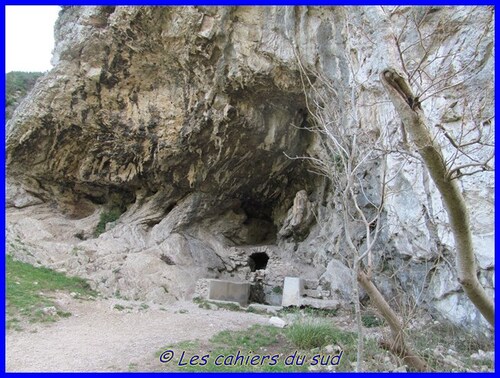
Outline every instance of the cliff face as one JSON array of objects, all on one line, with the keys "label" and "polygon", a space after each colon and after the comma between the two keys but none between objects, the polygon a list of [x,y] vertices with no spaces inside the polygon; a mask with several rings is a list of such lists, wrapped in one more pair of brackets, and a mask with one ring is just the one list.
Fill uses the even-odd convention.
[{"label": "cliff face", "polygon": [[[58,41],[54,58],[57,66],[39,87],[45,89],[32,98],[36,104],[30,105],[31,122],[13,126],[8,149],[15,158],[9,165],[13,173],[29,164],[32,168],[29,176],[43,178],[44,183],[65,183],[70,188],[79,187],[71,193],[85,195],[95,201],[105,202],[109,191],[127,192],[132,198],[139,189],[149,192],[167,190],[173,202],[193,191],[209,192],[220,198],[238,197],[249,206],[254,202],[270,211],[279,200],[290,199],[290,194],[304,176],[298,164],[287,158],[284,152],[292,156],[304,154],[309,136],[299,128],[305,121],[304,102],[298,74],[283,65],[276,66],[263,53],[244,59],[258,41],[249,39],[247,34],[260,29],[251,23],[259,14],[246,22],[235,23],[234,9],[210,9],[205,12],[192,8],[179,9],[107,8],[71,8],[64,10],[58,23]],[[254,73],[248,68],[262,65]]]},{"label": "cliff face", "polygon": [[[425,8],[195,7],[65,7],[57,21],[54,69],[42,78],[8,123],[8,237],[12,240],[10,252],[23,259],[57,267],[91,278],[101,292],[164,301],[193,294],[196,279],[211,277],[255,278],[250,257],[265,253],[269,256],[264,284],[268,294],[287,276],[302,275],[329,289],[333,298],[350,302],[350,274],[343,249],[342,225],[333,203],[333,189],[327,181],[314,173],[309,161],[295,157],[325,156],[321,135],[310,131],[313,121],[308,111],[308,82],[329,82],[330,100],[341,108],[347,125],[349,114],[355,113],[360,125],[377,134],[383,127],[391,130],[387,135],[404,141],[404,130],[384,94],[377,75],[388,66],[411,70],[422,54],[447,56],[453,63],[435,57],[422,71],[430,75],[465,75],[467,63],[475,67],[472,77],[465,77],[452,96],[444,90],[421,103],[432,124],[454,129],[469,121],[461,110],[464,92],[475,102],[474,109],[481,109],[484,132],[493,132],[493,102],[492,11],[488,8]],[[375,279],[386,294],[392,295],[401,287],[417,304],[426,306],[457,323],[485,329],[485,323],[459,290],[453,260],[453,245],[441,201],[420,163],[400,153],[388,155],[390,197],[386,200],[383,233],[375,255],[381,275]],[[493,294],[493,176],[485,172],[461,180],[471,211],[481,278]],[[100,212],[119,207],[122,216],[100,236],[92,235]],[[368,167],[361,187],[368,192],[373,191],[378,177]],[[394,37],[409,46],[404,67]],[[411,50],[419,32],[424,33],[421,50]],[[419,27],[404,29],[409,20]],[[426,45],[428,38],[437,39],[435,44]]]}]

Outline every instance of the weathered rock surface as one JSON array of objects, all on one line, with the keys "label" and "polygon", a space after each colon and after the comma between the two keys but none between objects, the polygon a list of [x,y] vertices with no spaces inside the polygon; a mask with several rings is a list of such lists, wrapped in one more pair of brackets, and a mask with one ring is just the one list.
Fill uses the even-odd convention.
[{"label": "weathered rock surface", "polygon": [[292,236],[295,238],[300,238],[308,235],[310,227],[314,220],[313,205],[308,199],[307,191],[301,190],[295,196],[292,208],[288,212],[287,216],[284,221],[281,229],[278,234],[280,237],[285,238]]},{"label": "weathered rock surface", "polygon": [[[327,155],[320,137],[308,130],[314,123],[307,110],[307,81],[329,83],[328,101],[340,108],[347,124],[355,112],[360,126],[377,136],[385,126],[389,145],[395,148],[404,144],[404,133],[391,105],[386,101],[377,75],[387,66],[402,67],[393,37],[409,20],[419,20],[421,31],[439,41],[428,53],[454,56],[452,65],[436,59],[426,68],[430,74],[461,73],[460,68],[473,61],[478,69],[457,88],[456,94],[438,93],[421,103],[432,125],[438,124],[452,132],[471,121],[460,112],[465,92],[481,112],[484,132],[494,134],[492,9],[485,7],[416,8],[393,7],[64,7],[57,23],[53,70],[40,79],[8,124],[7,154],[8,174],[7,210],[9,253],[25,261],[50,266],[92,279],[93,286],[105,293],[165,302],[194,294],[198,278],[251,279],[262,283],[267,298],[279,291],[285,275],[319,280],[323,288],[328,286],[333,299],[349,303],[351,283],[341,221],[330,182],[312,172],[309,161],[295,157]],[[454,266],[454,243],[441,200],[418,160],[412,159],[411,152],[388,155],[389,176],[381,239],[375,251],[376,280],[382,291],[391,297],[402,290],[416,302],[457,323],[484,332],[489,328],[460,290]],[[493,176],[486,171],[473,176],[463,176],[461,183],[470,208],[480,276],[493,297],[494,239]],[[360,189],[367,209],[378,195],[379,167],[375,161],[363,174]],[[123,214],[99,236],[93,236],[100,214],[116,206]],[[268,256],[265,267],[253,272],[248,259]],[[400,33],[401,42],[411,45],[418,33]],[[353,225],[352,233],[361,247],[364,242],[362,229]],[[358,107],[351,108],[352,88],[358,88]],[[440,34],[445,19],[449,34]],[[298,62],[307,70],[308,76],[302,75]],[[446,142],[444,133],[436,136]]]}]

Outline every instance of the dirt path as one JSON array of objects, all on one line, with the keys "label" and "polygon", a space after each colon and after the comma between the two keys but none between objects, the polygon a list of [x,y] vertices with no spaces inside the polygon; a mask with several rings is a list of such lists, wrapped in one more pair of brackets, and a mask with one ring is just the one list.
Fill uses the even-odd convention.
[{"label": "dirt path", "polygon": [[18,332],[9,330],[6,339],[6,371],[53,371],[57,372],[92,371],[127,371],[132,367],[137,371],[151,370],[161,366],[155,353],[167,345],[185,340],[207,340],[214,334],[225,329],[233,330],[246,328],[252,324],[266,324],[270,316],[241,312],[234,312],[223,310],[205,310],[190,302],[180,302],[165,307],[153,306],[146,309],[138,303],[122,302],[123,306],[133,308],[120,310],[115,308],[116,300],[78,301],[67,297],[60,300],[67,311],[74,315],[49,325],[37,325],[35,329]]}]

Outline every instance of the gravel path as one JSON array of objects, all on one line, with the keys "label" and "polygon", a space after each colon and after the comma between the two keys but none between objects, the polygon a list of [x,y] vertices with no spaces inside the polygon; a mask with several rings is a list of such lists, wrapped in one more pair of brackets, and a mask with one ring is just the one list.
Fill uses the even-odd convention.
[{"label": "gravel path", "polygon": [[[167,345],[185,340],[206,340],[219,331],[227,329],[231,330],[244,329],[253,324],[267,324],[269,316],[250,313],[200,309],[196,304],[189,302],[180,302],[164,307],[155,306],[145,309],[136,303],[113,300],[82,301],[74,300],[68,296],[60,299],[59,303],[66,311],[70,311],[73,316],[48,325],[38,325],[31,330],[17,331],[9,331],[6,338],[6,366],[8,371],[36,372],[40,371],[69,372],[128,371],[132,365],[136,371],[155,370],[155,365],[161,366],[155,353]],[[117,302],[132,309],[119,310],[114,307]]]}]

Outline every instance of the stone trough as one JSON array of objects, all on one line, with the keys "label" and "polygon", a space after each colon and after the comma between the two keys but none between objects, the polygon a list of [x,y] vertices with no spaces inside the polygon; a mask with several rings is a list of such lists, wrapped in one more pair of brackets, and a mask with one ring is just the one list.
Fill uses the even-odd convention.
[{"label": "stone trough", "polygon": [[250,294],[250,290],[251,284],[246,282],[235,282],[224,280],[219,280],[213,279],[209,280],[209,284],[208,299],[211,300],[232,302],[236,302],[240,304],[240,306],[245,307],[248,305]]},{"label": "stone trough", "polygon": [[339,308],[340,304],[338,301],[334,300],[323,299],[323,295],[327,295],[330,293],[319,290],[305,289],[305,280],[298,277],[286,277],[284,278],[282,306],[284,307],[295,306],[299,307],[303,306],[307,306],[315,308],[334,310]]},{"label": "stone trough", "polygon": [[[298,307],[305,306],[324,309],[338,309],[339,305],[339,301],[322,299],[322,291],[307,289],[305,287],[306,280],[298,277],[285,277],[283,289],[282,306],[285,307],[294,306]],[[251,283],[247,282],[237,282],[225,280],[213,279],[208,280],[208,300],[237,303],[243,307],[247,307],[250,301]]]}]

